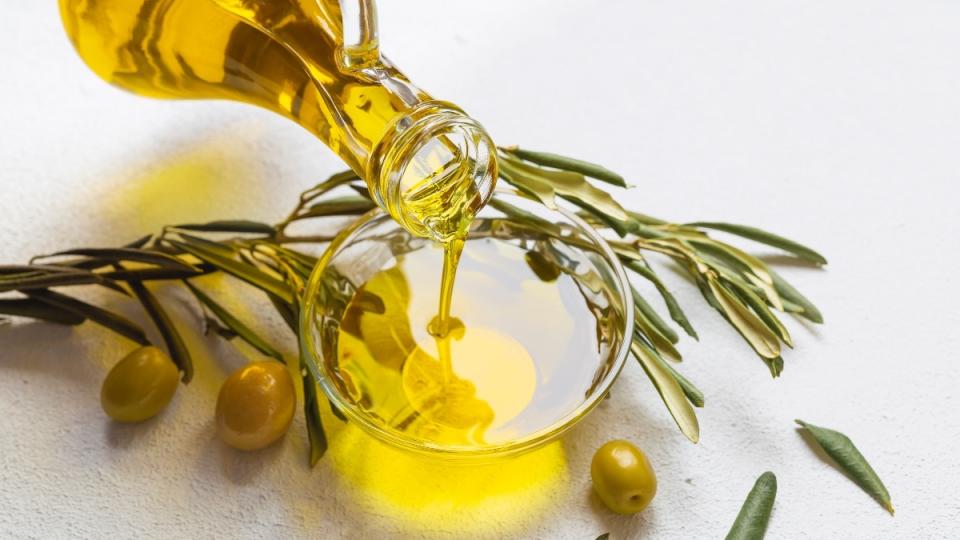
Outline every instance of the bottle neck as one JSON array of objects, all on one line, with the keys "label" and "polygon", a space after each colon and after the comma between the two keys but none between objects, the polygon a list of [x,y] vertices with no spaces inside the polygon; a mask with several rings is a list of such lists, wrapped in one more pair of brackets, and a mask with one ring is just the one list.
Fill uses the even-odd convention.
[{"label": "bottle neck", "polygon": [[367,164],[366,176],[376,202],[407,230],[415,235],[445,242],[462,233],[493,193],[497,177],[496,147],[484,128],[452,103],[432,100],[420,103],[393,120],[373,150]]}]

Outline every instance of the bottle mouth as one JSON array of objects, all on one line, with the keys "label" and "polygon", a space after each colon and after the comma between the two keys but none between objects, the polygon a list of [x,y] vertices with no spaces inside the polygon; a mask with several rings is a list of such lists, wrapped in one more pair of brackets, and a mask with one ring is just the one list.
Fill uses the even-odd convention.
[{"label": "bottle mouth", "polygon": [[417,236],[446,241],[464,230],[492,195],[497,177],[496,149],[492,140],[480,124],[454,105],[439,101],[422,102],[392,122],[372,153],[368,165],[368,180],[377,183],[373,191],[376,202],[407,230]]}]

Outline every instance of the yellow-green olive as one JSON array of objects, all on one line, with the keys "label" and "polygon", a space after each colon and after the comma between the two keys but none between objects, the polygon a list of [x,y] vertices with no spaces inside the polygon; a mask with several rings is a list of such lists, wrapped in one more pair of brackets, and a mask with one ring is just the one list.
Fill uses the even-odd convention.
[{"label": "yellow-green olive", "polygon": [[101,406],[110,418],[123,422],[139,422],[155,416],[168,405],[177,389],[179,377],[179,370],[166,353],[153,346],[146,346],[134,350],[118,362],[109,372],[103,382],[101,390]]},{"label": "yellow-green olive", "polygon": [[285,365],[275,361],[263,361],[249,364],[237,370],[229,376],[220,389],[216,406],[216,424],[218,436],[227,444],[240,450],[256,450],[270,445],[285,434],[293,418],[296,401],[293,381]]},{"label": "yellow-green olive", "polygon": [[591,475],[594,489],[601,500],[610,510],[622,514],[632,514],[643,510],[655,496],[657,488],[657,482],[652,468],[646,456],[635,446],[626,440],[614,440],[608,442],[599,448],[594,455],[591,466]]}]

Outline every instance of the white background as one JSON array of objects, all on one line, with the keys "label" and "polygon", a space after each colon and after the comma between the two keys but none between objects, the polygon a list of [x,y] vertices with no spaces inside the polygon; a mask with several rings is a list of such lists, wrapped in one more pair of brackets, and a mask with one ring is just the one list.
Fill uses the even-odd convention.
[{"label": "white background", "polygon": [[[699,446],[682,438],[638,366],[629,363],[609,400],[561,442],[521,461],[482,471],[415,464],[327,417],[332,450],[313,472],[306,465],[300,418],[281,445],[246,455],[222,447],[212,432],[211,417],[218,384],[244,357],[232,346],[198,334],[197,308],[179,291],[162,291],[197,353],[197,378],[159,419],[137,426],[113,425],[99,410],[99,381],[130,344],[90,324],[73,330],[39,323],[0,327],[0,537],[421,537],[591,538],[608,530],[614,538],[718,538],[726,533],[754,479],[764,470],[776,471],[780,488],[768,538],[943,538],[960,536],[957,387],[960,381],[957,182],[960,170],[960,4],[944,1],[602,2],[504,1],[382,1],[383,50],[432,95],[456,101],[485,124],[498,142],[569,153],[606,164],[640,186],[620,197],[625,205],[672,220],[722,220],[754,224],[812,244],[831,260],[824,271],[788,264],[781,271],[822,308],[827,322],[822,328],[788,321],[797,343],[777,381],[689,284],[664,271],[702,338],[682,341],[683,371],[706,392]],[[32,254],[83,245],[116,245],[169,223],[240,216],[276,222],[300,191],[341,166],[328,150],[291,122],[239,104],[166,102],[137,98],[103,84],[77,58],[61,31],[55,1],[3,2],[0,33],[0,260],[23,263]],[[633,518],[608,514],[590,495],[588,461],[596,446],[618,436],[644,447],[657,471],[661,490],[650,508]],[[855,441],[887,484],[898,512],[893,518],[843,476],[820,460],[793,428],[796,417],[844,431]],[[289,336],[264,306],[256,304],[246,312],[275,341],[293,351]],[[237,288],[221,288],[234,305],[251,305]]]}]

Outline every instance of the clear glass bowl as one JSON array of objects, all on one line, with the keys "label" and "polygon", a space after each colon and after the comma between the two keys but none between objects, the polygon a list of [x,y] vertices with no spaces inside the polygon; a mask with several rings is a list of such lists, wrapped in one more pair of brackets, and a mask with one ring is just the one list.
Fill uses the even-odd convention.
[{"label": "clear glass bowl", "polygon": [[[340,370],[338,347],[341,323],[353,294],[375,274],[397,262],[398,258],[421,249],[437,249],[431,241],[411,236],[379,208],[361,217],[332,241],[314,269],[304,294],[304,307],[300,316],[302,353],[310,355],[320,370],[319,384],[334,405],[364,431],[390,445],[438,457],[464,459],[514,455],[534,449],[557,438],[585,416],[604,398],[623,366],[629,351],[633,325],[633,301],[626,275],[615,253],[595,230],[570,211],[549,209],[511,191],[498,190],[494,201],[480,212],[472,227],[464,252],[466,256],[475,242],[503,242],[527,251],[546,247],[569,284],[578,294],[567,294],[565,302],[582,302],[595,316],[593,327],[574,327],[567,330],[590,342],[595,358],[568,357],[565,365],[555,365],[537,381],[542,381],[527,407],[542,407],[550,412],[537,424],[506,439],[483,445],[445,444],[419,437],[395,426],[373,412]],[[554,224],[547,236],[523,225],[523,220],[538,219]],[[537,336],[510,335],[520,341],[526,338],[549,341],[541,327]],[[494,306],[503,310],[517,309],[513,306]],[[532,332],[526,324],[516,330]],[[579,387],[570,386],[571,377]],[[568,399],[557,400],[558,393]],[[537,313],[527,313],[534,320]],[[541,403],[537,399],[553,401]]]}]

